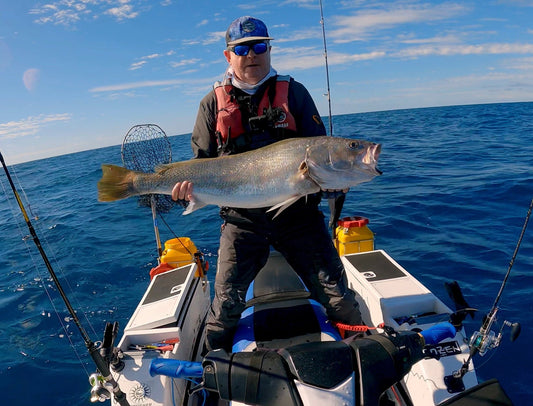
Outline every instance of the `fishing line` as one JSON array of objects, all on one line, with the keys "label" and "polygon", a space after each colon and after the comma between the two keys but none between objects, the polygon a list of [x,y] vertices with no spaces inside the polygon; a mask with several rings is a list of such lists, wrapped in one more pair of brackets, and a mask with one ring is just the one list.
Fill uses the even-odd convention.
[{"label": "fishing line", "polygon": [[159,217],[163,222],[171,234],[179,241],[182,246],[189,254],[193,255],[193,254],[188,248],[181,240],[181,238],[177,235],[166,221],[162,215],[163,214],[159,213]]},{"label": "fishing line", "polygon": [[85,343],[86,347],[98,370],[102,375],[106,382],[112,387],[112,391],[115,398],[116,402],[123,406],[129,405],[125,395],[120,389],[117,383],[111,374],[107,361],[103,358],[95,344],[90,338],[81,323],[76,313],[64,291],[62,286],[42,246],[38,236],[29,218],[26,210],[11,176],[3,157],[0,152],[0,160],[8,181],[33,240],[38,249],[40,254],[55,285],[61,297],[81,335]]},{"label": "fishing line", "polygon": [[532,198],[526,215],[525,220],[520,233],[519,238],[509,264],[508,269],[505,276],[495,300],[492,309],[496,308],[501,297],[505,286],[509,277],[511,270],[513,266],[523,239],[533,208],[533,198]]},{"label": "fishing line", "polygon": [[[25,201],[32,219],[37,220],[40,218],[34,213],[32,208],[27,197],[25,190],[21,185],[21,183],[18,177],[18,171],[12,165],[10,172],[14,174],[14,178],[16,179],[16,182],[19,186],[24,197],[24,201]],[[3,184],[2,184],[6,198],[7,198],[8,195],[6,189],[5,189]],[[12,211],[12,213],[16,213],[16,209],[15,211]]]},{"label": "fishing line", "polygon": [[[88,377],[90,374],[86,367],[82,356],[78,350],[74,341],[71,333],[68,328],[68,324],[69,320],[65,320],[62,316],[55,303],[54,296],[51,292],[48,283],[52,282],[52,279],[42,272],[41,266],[38,263],[33,252],[27,242],[31,235],[24,233],[24,229],[18,220],[17,214],[20,214],[13,205],[12,201],[9,197],[8,191],[2,180],[3,177],[0,177],[0,181],[4,195],[11,213],[11,217],[16,220],[17,228],[23,242],[26,248],[27,256],[31,261],[33,265],[33,269],[36,271],[38,280],[34,279],[43,289],[52,308],[51,312],[55,313],[65,337],[66,337],[75,355]],[[54,263],[57,265],[58,263],[55,253],[46,238],[46,233],[43,233],[39,221],[35,227],[44,237],[44,241],[49,251],[51,250]],[[58,267],[62,276],[66,281],[71,292],[74,292],[61,267]],[[34,317],[50,317],[50,313],[43,309],[41,313]],[[26,204],[30,207],[25,189],[21,186],[19,186],[25,199]],[[93,333],[96,334],[94,328],[88,319],[86,313],[82,312],[90,327]],[[30,208],[30,212],[34,220],[39,220],[39,216]],[[25,290],[28,285],[22,282],[16,290]],[[16,179],[18,184],[20,185],[20,181],[18,177],[17,172],[12,170]],[[58,335],[59,339],[63,337]]]},{"label": "fishing line", "polygon": [[[39,232],[43,237],[47,251],[47,252],[51,252],[52,259],[55,267],[58,269],[62,279],[66,285],[69,291],[73,298],[73,300],[79,310],[82,308],[81,304],[76,296],[71,284],[68,276],[60,265],[58,259],[57,259],[55,250],[53,248],[53,244],[49,244],[47,237],[47,233],[44,233],[40,228],[40,223],[37,223],[37,227]],[[94,327],[88,317],[85,311],[82,310],[77,312],[82,314],[91,331],[94,335],[98,335],[97,334]]]},{"label": "fishing line", "polygon": [[[470,363],[474,356],[479,353],[483,355],[489,350],[497,349],[500,343],[503,327],[497,335],[491,330],[493,325],[496,321],[496,315],[499,309],[498,305],[509,277],[524,236],[533,208],[533,198],[532,198],[516,245],[506,273],[492,307],[489,312],[485,315],[481,326],[479,332],[476,331],[471,338],[469,344],[470,350],[468,358],[464,362],[460,369],[452,373],[452,375],[445,377],[449,383],[460,382],[466,373],[469,371]],[[512,332],[512,341],[514,341],[520,332],[520,327],[518,323],[513,323],[505,321],[503,325],[513,326],[513,324],[518,324],[518,329]]]},{"label": "fishing line", "polygon": [[158,213],[159,217],[172,235],[172,236],[178,240],[180,244],[189,254],[194,255],[184,243],[182,242],[181,237],[178,236],[166,221],[161,213]]},{"label": "fishing line", "polygon": [[[327,53],[327,48],[324,17],[323,12],[322,0],[319,1],[321,19],[319,20],[322,27],[322,31],[325,65],[326,75],[327,93],[324,95],[327,97],[328,105],[329,135],[333,137],[333,125],[332,120],[331,99],[330,84],[329,73],[329,69]],[[328,198],[328,205],[330,213],[328,228],[331,228],[332,239],[337,239],[336,231],[337,221],[339,220],[346,197],[346,193],[342,193],[337,196]]]},{"label": "fishing line", "polygon": [[[37,222],[35,227],[41,236],[44,241],[44,246],[46,246],[46,251],[49,255],[50,258],[50,252],[55,269],[58,269],[59,273],[61,277],[68,289],[70,294],[72,294],[73,300],[79,310],[82,308],[81,304],[76,296],[71,284],[68,276],[65,272],[63,268],[60,264],[57,258],[55,248],[54,250],[54,245],[49,243],[47,236],[47,234],[43,229],[40,222]],[[97,336],[97,334],[85,311],[80,311],[93,334]],[[41,272],[40,268],[37,264],[33,256],[32,257],[35,267],[40,274]],[[54,309],[58,315],[59,318],[61,316],[54,306]],[[35,215],[34,219],[39,220],[39,216]],[[24,192],[25,200],[27,202],[27,197]],[[50,229],[54,227],[54,226],[48,228]],[[67,333],[66,329],[65,331],[66,335]],[[49,299],[52,301],[52,298]],[[21,188],[23,191],[25,190]]]},{"label": "fishing line", "polygon": [[[480,330],[481,335],[484,341],[484,336],[489,332],[493,324],[496,319],[496,314],[499,310],[498,305],[509,277],[524,236],[533,208],[533,199],[532,197],[527,213],[525,217],[524,223],[512,256],[506,273],[492,307],[488,314],[487,314]],[[474,350],[478,350],[478,346],[474,346]]]},{"label": "fishing line", "polygon": [[[45,293],[52,308],[52,312],[56,315],[60,325],[82,367],[89,377],[89,374],[73,341],[64,320],[54,302],[53,297],[47,285],[50,281],[42,272],[39,265],[38,265],[33,252],[27,243],[29,236],[23,232],[23,228],[18,220],[17,213],[8,194],[3,181],[1,181],[2,187],[6,201],[11,212],[12,218],[16,220],[17,227],[22,240],[26,248],[28,258],[30,259],[37,274],[38,280],[34,279],[34,281],[40,284],[44,290]],[[43,308],[41,313],[34,317],[50,317],[50,312],[47,313]],[[27,285],[23,282],[17,290],[25,291]],[[20,187],[26,200],[27,199],[27,195],[22,187]],[[38,219],[38,216],[32,212],[33,219]],[[15,171],[15,175],[18,183],[19,181]]]}]

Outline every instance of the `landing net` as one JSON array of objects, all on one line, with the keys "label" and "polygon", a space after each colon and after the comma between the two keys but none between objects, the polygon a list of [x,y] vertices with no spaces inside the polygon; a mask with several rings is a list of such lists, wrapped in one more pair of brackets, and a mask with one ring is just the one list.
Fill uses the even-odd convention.
[{"label": "landing net", "polygon": [[[164,131],[157,124],[143,124],[133,126],[128,132],[124,138],[121,151],[123,164],[128,169],[144,172],[153,172],[158,165],[171,163],[172,159],[171,144]],[[139,197],[139,206],[151,207],[153,203],[157,212],[162,213],[168,212],[175,204],[169,195],[144,195]]]}]

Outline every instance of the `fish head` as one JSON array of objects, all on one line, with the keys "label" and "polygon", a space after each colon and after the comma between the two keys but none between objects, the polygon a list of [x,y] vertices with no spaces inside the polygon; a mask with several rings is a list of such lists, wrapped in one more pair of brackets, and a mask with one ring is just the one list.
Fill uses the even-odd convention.
[{"label": "fish head", "polygon": [[322,190],[331,189],[336,190],[349,188],[361,183],[369,181],[382,173],[377,167],[377,163],[381,150],[381,144],[360,140],[335,137],[324,137],[322,141],[311,145],[307,148],[305,162],[307,170],[308,176],[321,187]]}]

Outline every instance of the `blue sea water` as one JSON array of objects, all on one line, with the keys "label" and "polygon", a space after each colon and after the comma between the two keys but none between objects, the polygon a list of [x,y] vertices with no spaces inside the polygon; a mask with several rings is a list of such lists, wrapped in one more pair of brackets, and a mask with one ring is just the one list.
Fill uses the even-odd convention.
[{"label": "blue sea water", "polygon": [[[508,103],[415,109],[334,116],[334,135],[372,140],[383,144],[380,167],[384,175],[349,191],[343,215],[366,215],[376,236],[376,247],[385,250],[451,307],[444,282],[458,280],[468,303],[480,310],[475,320],[467,320],[466,327],[470,333],[479,328],[483,316],[491,307],[507,270],[533,194],[533,103]],[[106,321],[118,321],[123,328],[148,285],[150,269],[156,264],[156,249],[150,210],[139,207],[134,199],[110,203],[99,203],[96,196],[96,184],[101,175],[100,163],[121,164],[120,145],[15,165],[11,169],[36,230],[69,298],[93,340],[99,341]],[[3,193],[0,197],[0,403],[7,405],[89,405],[89,387],[87,377],[94,369],[79,333],[69,316],[32,241],[5,177],[0,174]],[[481,381],[497,377],[516,405],[532,405],[533,355],[530,345],[533,339],[533,225],[529,225],[500,302],[499,321],[521,322],[523,334],[512,344],[506,329],[500,348],[474,360]],[[178,235],[191,237],[211,263],[211,279],[215,269],[220,222],[217,207],[207,207],[189,216],[181,216],[181,208],[163,215],[171,230],[160,221],[159,226],[163,241]],[[189,135],[170,137],[174,161],[190,158]]]}]

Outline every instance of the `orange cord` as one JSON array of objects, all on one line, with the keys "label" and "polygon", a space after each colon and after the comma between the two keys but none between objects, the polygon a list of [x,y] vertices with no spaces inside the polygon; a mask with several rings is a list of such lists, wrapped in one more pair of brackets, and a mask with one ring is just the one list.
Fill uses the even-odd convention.
[{"label": "orange cord", "polygon": [[346,331],[364,333],[370,330],[374,330],[378,328],[382,328],[384,325],[383,323],[379,325],[376,327],[372,327],[364,325],[351,325],[338,322],[333,322],[333,325],[338,329],[340,334],[342,338],[345,338],[345,335]]}]

